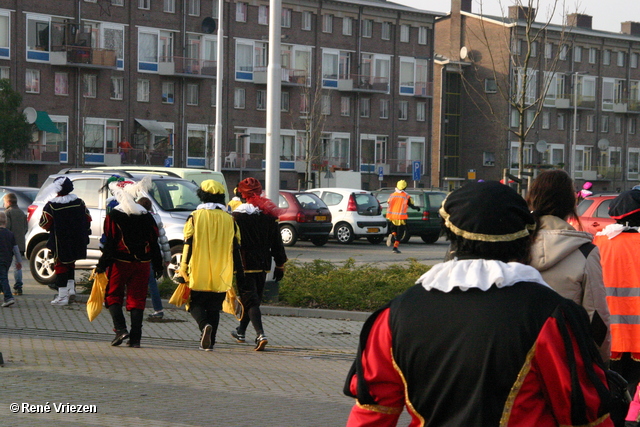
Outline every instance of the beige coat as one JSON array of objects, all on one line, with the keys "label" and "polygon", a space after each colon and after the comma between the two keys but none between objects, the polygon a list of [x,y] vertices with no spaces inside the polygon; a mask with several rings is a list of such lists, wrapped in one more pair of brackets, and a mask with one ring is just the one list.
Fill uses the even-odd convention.
[{"label": "beige coat", "polygon": [[586,310],[591,320],[592,328],[597,336],[598,325],[603,332],[602,321],[606,327],[606,334],[600,348],[600,352],[604,360],[608,361],[610,356],[611,336],[609,324],[609,311],[606,300],[606,292],[603,281],[599,249],[591,243],[593,238],[591,234],[576,230],[564,220],[554,216],[547,215],[540,218],[541,227],[532,248],[532,258],[531,265],[539,271],[546,282],[561,295],[583,306]]}]

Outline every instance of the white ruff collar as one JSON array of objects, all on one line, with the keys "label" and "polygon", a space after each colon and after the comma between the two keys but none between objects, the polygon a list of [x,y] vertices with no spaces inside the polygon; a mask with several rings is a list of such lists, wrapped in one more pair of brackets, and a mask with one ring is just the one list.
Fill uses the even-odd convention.
[{"label": "white ruff collar", "polygon": [[58,196],[51,199],[50,202],[55,203],[61,203],[63,204],[71,202],[76,200],[79,197],[75,194],[71,193],[64,196]]},{"label": "white ruff collar", "polygon": [[611,224],[607,225],[604,229],[596,233],[597,236],[605,235],[610,240],[622,233],[630,230],[634,230],[638,231],[638,227],[632,227],[620,224],[614,223],[616,224]]},{"label": "white ruff collar", "polygon": [[475,288],[485,291],[494,286],[501,288],[513,285],[518,282],[533,282],[547,286],[539,272],[533,267],[515,262],[505,263],[500,261],[479,259],[467,260],[459,260],[455,259],[434,266],[417,280],[415,284],[420,284],[427,290],[438,290],[446,293],[458,288],[464,291]]},{"label": "white ruff collar", "polygon": [[252,214],[257,214],[261,213],[261,210],[257,207],[251,204],[245,203],[240,205],[233,211],[236,212],[243,213],[251,215]]},{"label": "white ruff collar", "polygon": [[199,205],[198,205],[196,209],[196,210],[203,209],[207,209],[211,210],[216,209],[221,209],[226,211],[226,207],[224,205],[216,203],[203,203]]}]

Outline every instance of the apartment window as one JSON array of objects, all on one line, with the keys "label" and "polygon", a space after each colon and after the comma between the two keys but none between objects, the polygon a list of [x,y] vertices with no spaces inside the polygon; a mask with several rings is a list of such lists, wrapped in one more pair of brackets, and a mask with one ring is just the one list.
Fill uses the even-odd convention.
[{"label": "apartment window", "polygon": [[622,117],[619,116],[615,116],[614,119],[615,133],[617,134],[621,134],[622,132]]},{"label": "apartment window", "polygon": [[625,52],[619,51],[617,53],[617,66],[620,67],[624,67],[625,65]]},{"label": "apartment window", "polygon": [[96,98],[97,94],[97,75],[89,74],[83,76],[83,97],[88,98]]},{"label": "apartment window", "polygon": [[303,93],[300,97],[300,113],[305,114],[309,113],[309,98],[308,94]]},{"label": "apartment window", "polygon": [[174,95],[175,87],[174,82],[163,82],[162,85],[162,103],[171,104],[175,103],[174,102]]},{"label": "apartment window", "polygon": [[427,121],[426,120],[426,103],[424,102],[418,102],[416,105],[416,121],[421,122]]},{"label": "apartment window", "polygon": [[532,41],[530,46],[531,48],[531,57],[537,57],[538,55],[538,42],[536,41]]},{"label": "apartment window", "polygon": [[361,98],[360,101],[360,117],[366,118],[370,117],[370,98]]},{"label": "apartment window", "polygon": [[535,115],[535,111],[531,110],[527,110],[525,114],[525,125],[527,128],[531,126],[533,122]]},{"label": "apartment window", "polygon": [[242,2],[238,2],[237,4],[236,2],[236,19],[235,17],[236,22],[246,22],[247,20],[247,3]]},{"label": "apartment window", "polygon": [[595,64],[597,61],[597,49],[595,48],[589,48],[589,63],[591,64]]},{"label": "apartment window", "polygon": [[333,31],[333,15],[329,14],[326,14],[322,16],[323,21],[322,32],[327,33],[332,33]]},{"label": "apartment window", "polygon": [[603,52],[603,64],[606,65],[610,65],[611,57],[611,51],[607,49],[606,48]]},{"label": "apartment window", "polygon": [[312,12],[307,11],[303,11],[302,13],[301,28],[302,30],[307,31],[311,31],[312,27]]},{"label": "apartment window", "polygon": [[541,117],[541,123],[542,129],[550,129],[550,113],[547,111],[543,111]]},{"label": "apartment window", "polygon": [[383,22],[381,28],[381,39],[384,40],[390,40],[391,36],[391,23],[387,22]]},{"label": "apartment window", "polygon": [[[628,156],[628,172],[632,174],[636,174],[639,172],[639,168],[640,152],[636,149],[629,149]],[[633,177],[628,177],[631,179],[637,179],[637,175]]]},{"label": "apartment window", "polygon": [[217,86],[214,84],[212,84],[211,89],[211,105],[212,107],[216,107],[217,103],[217,101],[216,94],[217,96],[216,90],[217,92]]},{"label": "apartment window", "polygon": [[638,66],[638,53],[631,53],[630,58],[630,67],[633,68],[637,68]]},{"label": "apartment window", "polygon": [[33,69],[27,69],[25,73],[25,89],[26,93],[40,93],[40,71]]},{"label": "apartment window", "polygon": [[175,13],[175,8],[176,4],[175,1],[177,0],[164,0],[163,3],[163,11],[167,13]]},{"label": "apartment window", "polygon": [[124,6],[124,0],[111,0],[111,5],[118,6]]},{"label": "apartment window", "polygon": [[560,49],[559,59],[564,61],[565,60],[567,59],[568,51],[568,46],[565,44],[563,44]]},{"label": "apartment window", "polygon": [[362,37],[368,38],[372,38],[373,21],[369,19],[365,19],[363,20],[362,21]]},{"label": "apartment window", "polygon": [[149,10],[150,8],[150,1],[152,0],[138,0],[138,8],[141,9]]},{"label": "apartment window", "polygon": [[408,101],[399,101],[398,108],[398,119],[401,120],[407,120],[408,118]]},{"label": "apartment window", "polygon": [[256,109],[259,110],[266,110],[266,101],[267,95],[266,90],[258,90],[256,93]]},{"label": "apartment window", "polygon": [[485,93],[496,93],[497,91],[497,87],[496,80],[492,78],[487,78],[489,79],[485,79]]},{"label": "apartment window", "polygon": [[200,0],[189,0],[188,5],[188,14],[191,16],[199,16],[200,14]]},{"label": "apartment window", "polygon": [[324,115],[330,115],[331,113],[331,102],[330,95],[324,94],[326,95],[322,95],[321,102],[321,114]]},{"label": "apartment window", "polygon": [[400,27],[400,41],[405,43],[409,43],[410,39],[410,26],[403,23]]},{"label": "apartment window", "polygon": [[512,54],[516,55],[520,55],[522,51],[522,40],[516,39],[512,39],[511,50]]},{"label": "apartment window", "polygon": [[604,133],[608,133],[609,131],[609,116],[602,116],[601,119],[601,132]]},{"label": "apartment window", "polygon": [[282,9],[281,18],[281,27],[286,28],[291,28],[292,9],[284,8]]},{"label": "apartment window", "polygon": [[115,100],[123,100],[124,88],[124,77],[111,77],[111,90],[110,99]]},{"label": "apartment window", "polygon": [[518,127],[519,125],[519,121],[520,115],[518,111],[519,110],[513,109],[511,110],[510,119],[510,127]]},{"label": "apartment window", "polygon": [[390,101],[387,99],[381,99],[380,102],[380,118],[383,119],[389,119]]},{"label": "apartment window", "polygon": [[10,68],[8,67],[0,67],[0,79],[9,79],[10,77]]},{"label": "apartment window", "polygon": [[350,116],[350,98],[348,97],[341,97],[341,116]]},{"label": "apartment window", "polygon": [[149,102],[150,85],[150,81],[147,79],[138,79],[137,84],[137,101],[140,102]]},{"label": "apartment window", "polygon": [[422,26],[418,28],[418,44],[421,45],[426,45],[428,40],[428,34],[427,27]]},{"label": "apartment window", "polygon": [[245,89],[243,88],[235,88],[234,93],[234,108],[237,109],[244,109],[245,107]]},{"label": "apartment window", "polygon": [[353,19],[350,17],[344,17],[342,20],[342,31],[343,35],[347,36],[351,36],[353,31]]},{"label": "apartment window", "polygon": [[581,62],[582,60],[582,48],[579,46],[574,46],[573,48],[574,58],[574,62]]},{"label": "apartment window", "polygon": [[493,152],[483,152],[483,166],[495,166],[495,153]]},{"label": "apartment window", "polygon": [[628,120],[628,133],[632,135],[636,133],[636,119],[632,117],[631,116]]},{"label": "apartment window", "polygon": [[285,91],[284,91],[282,92],[281,93],[281,111],[284,112],[288,112],[290,108],[290,104],[289,100],[290,100],[289,92]]},{"label": "apartment window", "polygon": [[260,5],[258,9],[258,24],[263,25],[268,25],[268,20],[269,10],[268,6],[264,5]]},{"label": "apartment window", "polygon": [[563,113],[558,113],[557,116],[557,129],[560,130],[564,130],[565,128],[565,114]]},{"label": "apartment window", "polygon": [[552,59],[553,55],[553,43],[545,43],[545,47],[544,54],[545,59]]},{"label": "apartment window", "polygon": [[594,132],[595,130],[595,115],[587,115],[587,117],[586,128],[587,132]]},{"label": "apartment window", "polygon": [[56,72],[54,79],[54,95],[65,96],[69,95],[68,86],[68,73],[60,73]]}]

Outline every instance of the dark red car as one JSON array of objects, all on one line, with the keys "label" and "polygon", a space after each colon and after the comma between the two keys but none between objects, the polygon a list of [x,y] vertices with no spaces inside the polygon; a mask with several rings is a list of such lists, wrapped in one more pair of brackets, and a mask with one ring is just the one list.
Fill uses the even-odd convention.
[{"label": "dark red car", "polygon": [[[594,235],[608,225],[615,223],[615,220],[610,217],[608,211],[610,203],[619,194],[603,194],[601,195],[594,195],[586,197],[577,207],[577,211],[580,221],[581,229]],[[576,224],[572,224],[576,229],[580,229],[580,226]]]},{"label": "dark red car", "polygon": [[332,226],[332,216],[326,204],[313,193],[303,192],[280,190],[278,206],[287,210],[279,216],[279,221],[282,240],[285,246],[293,246],[299,240],[310,240],[315,246],[322,246],[327,243]]}]

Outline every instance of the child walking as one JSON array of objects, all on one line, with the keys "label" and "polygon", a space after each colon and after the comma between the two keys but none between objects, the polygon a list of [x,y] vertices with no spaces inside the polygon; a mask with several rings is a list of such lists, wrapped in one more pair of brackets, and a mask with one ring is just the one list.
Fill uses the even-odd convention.
[{"label": "child walking", "polygon": [[6,228],[7,222],[7,217],[4,212],[0,212],[0,284],[1,284],[4,296],[2,307],[9,307],[16,303],[11,291],[11,287],[9,283],[8,274],[9,269],[12,263],[13,258],[15,255],[16,263],[15,267],[17,271],[22,269],[22,261],[19,248],[18,248],[14,234]]}]

